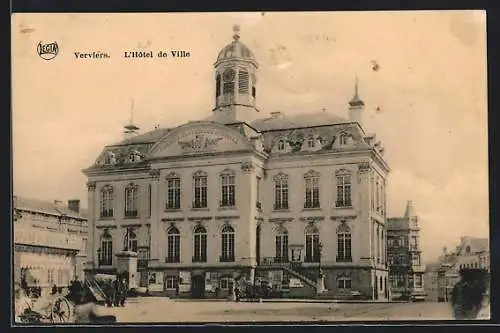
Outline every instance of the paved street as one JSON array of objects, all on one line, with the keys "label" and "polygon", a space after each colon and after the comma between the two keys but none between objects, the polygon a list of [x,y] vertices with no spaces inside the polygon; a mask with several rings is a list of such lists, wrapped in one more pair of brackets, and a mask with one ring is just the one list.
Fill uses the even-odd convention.
[{"label": "paved street", "polygon": [[413,320],[417,319],[440,320],[446,320],[453,319],[450,306],[446,303],[303,303],[293,302],[235,303],[231,302],[172,300],[161,298],[152,298],[132,298],[125,308],[109,308],[103,309],[107,313],[116,315],[118,322],[126,323],[149,322],[215,322],[264,321],[314,321],[379,320]]}]

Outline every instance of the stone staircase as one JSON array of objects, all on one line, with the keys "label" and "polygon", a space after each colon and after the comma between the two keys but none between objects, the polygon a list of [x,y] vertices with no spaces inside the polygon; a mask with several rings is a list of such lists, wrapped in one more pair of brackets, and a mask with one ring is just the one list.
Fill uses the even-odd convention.
[{"label": "stone staircase", "polygon": [[259,270],[281,270],[285,271],[290,275],[300,280],[304,283],[316,289],[317,287],[317,282],[313,280],[301,273],[298,269],[300,267],[300,263],[280,262],[274,262],[271,260],[264,260],[264,262],[258,265],[257,268]]}]

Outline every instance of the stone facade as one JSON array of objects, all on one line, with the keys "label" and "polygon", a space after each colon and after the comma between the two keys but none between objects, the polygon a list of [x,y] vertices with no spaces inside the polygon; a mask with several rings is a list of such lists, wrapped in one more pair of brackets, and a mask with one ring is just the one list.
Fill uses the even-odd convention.
[{"label": "stone facade", "polygon": [[76,278],[83,279],[84,264],[87,258],[86,248],[87,222],[84,213],[80,211],[78,200],[71,200],[67,206],[60,201],[48,202],[14,196],[14,281],[27,287],[41,287],[43,293],[48,292],[54,284],[59,287],[67,287],[70,281]]},{"label": "stone facade", "polygon": [[388,218],[388,246],[389,266],[390,270],[389,275],[391,283],[391,289],[392,297],[397,299],[401,297],[405,298],[410,297],[423,299],[425,296],[423,275],[425,271],[425,265],[421,263],[420,229],[418,217],[414,209],[412,201],[408,201],[404,216],[395,218]]},{"label": "stone facade", "polygon": [[[221,51],[215,64],[216,101],[212,115],[206,119],[189,122],[176,128],[160,129],[130,137],[117,144],[107,146],[93,165],[84,171],[88,178],[89,198],[89,272],[113,272],[116,268],[116,254],[125,249],[138,252],[138,283],[168,295],[200,297],[225,297],[235,279],[265,280],[287,292],[298,296],[317,292],[316,284],[322,270],[326,293],[348,297],[352,291],[361,292],[365,298],[387,298],[386,215],[386,181],[389,169],[383,157],[383,148],[373,135],[366,135],[360,123],[363,105],[357,93],[349,105],[352,119],[342,119],[323,111],[316,114],[286,116],[278,112],[265,119],[258,118],[256,87],[257,63],[252,52],[241,43],[237,34],[232,42]],[[296,278],[306,283],[303,287],[291,287],[289,281]]]}]

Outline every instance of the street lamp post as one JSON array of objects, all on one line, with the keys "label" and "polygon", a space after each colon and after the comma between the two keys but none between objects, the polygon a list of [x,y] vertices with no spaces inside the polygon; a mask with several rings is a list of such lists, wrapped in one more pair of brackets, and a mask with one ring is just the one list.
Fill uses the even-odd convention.
[{"label": "street lamp post", "polygon": [[318,247],[318,254],[319,258],[318,267],[318,273],[317,290],[317,294],[319,294],[323,292],[324,290],[324,278],[321,266],[322,252],[322,250],[323,246],[321,242],[319,242]]}]

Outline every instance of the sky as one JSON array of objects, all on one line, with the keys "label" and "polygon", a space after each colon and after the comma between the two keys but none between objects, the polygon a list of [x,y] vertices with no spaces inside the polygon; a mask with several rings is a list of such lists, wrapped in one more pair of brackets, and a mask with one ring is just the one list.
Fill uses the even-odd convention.
[{"label": "sky", "polygon": [[[83,208],[87,205],[86,178],[81,171],[93,163],[105,145],[121,141],[124,126],[130,119],[133,100],[133,120],[145,133],[156,126],[171,127],[209,116],[214,105],[213,65],[220,50],[232,41],[233,25],[239,25],[241,41],[253,51],[259,63],[257,107],[266,115],[277,110],[287,114],[314,113],[321,110],[348,118],[348,102],[353,93],[354,78],[358,76],[360,96],[366,104],[362,122],[366,132],[375,133],[385,148],[385,157],[391,168],[388,180],[388,216],[402,216],[407,200],[412,200],[421,222],[421,239],[424,261],[431,261],[441,253],[443,247],[454,248],[462,236],[489,237],[487,142],[486,17],[484,11],[423,11],[419,12],[196,13],[120,14],[13,14],[12,19],[12,73],[13,186],[15,195],[47,200],[81,199]],[[125,59],[123,52],[141,50],[163,51],[184,50],[190,52],[189,58]],[[43,60],[35,53],[39,41],[59,43],[59,54],[53,60]],[[76,59],[73,52],[108,52],[110,59]]]}]

